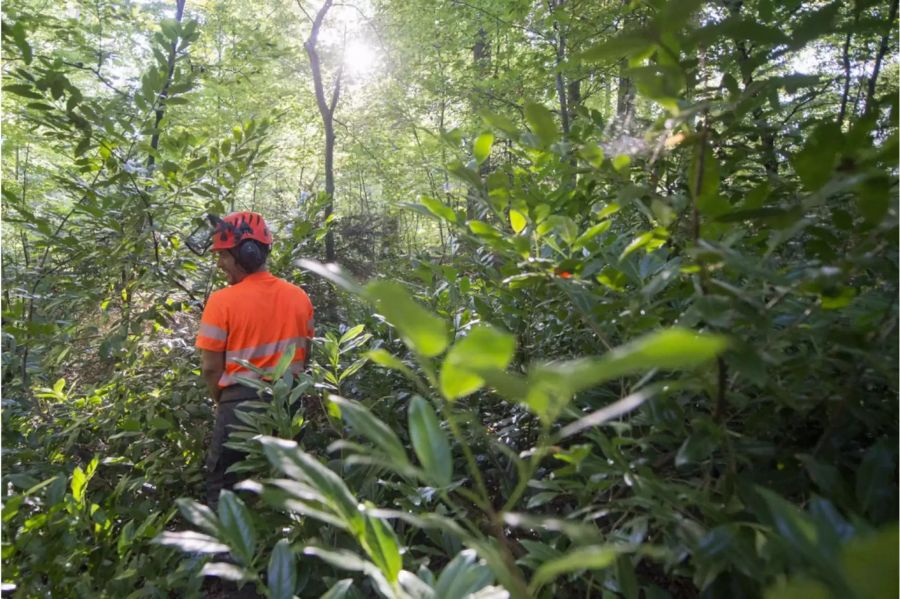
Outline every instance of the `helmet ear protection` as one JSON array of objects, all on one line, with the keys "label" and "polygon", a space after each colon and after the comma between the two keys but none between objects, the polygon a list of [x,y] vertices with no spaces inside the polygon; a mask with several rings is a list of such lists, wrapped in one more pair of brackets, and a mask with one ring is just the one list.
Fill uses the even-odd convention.
[{"label": "helmet ear protection", "polygon": [[236,249],[230,250],[237,263],[242,269],[248,273],[256,272],[265,262],[269,252],[269,248],[255,240],[244,240]]}]

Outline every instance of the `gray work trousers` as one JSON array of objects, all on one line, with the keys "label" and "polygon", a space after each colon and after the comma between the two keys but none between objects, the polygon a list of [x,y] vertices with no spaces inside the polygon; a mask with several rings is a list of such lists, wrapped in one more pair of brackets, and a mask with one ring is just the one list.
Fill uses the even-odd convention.
[{"label": "gray work trousers", "polygon": [[[254,389],[237,385],[224,389],[221,398],[216,407],[216,415],[213,433],[206,459],[207,481],[207,504],[211,509],[216,510],[220,492],[224,489],[232,489],[240,481],[238,473],[227,473],[228,468],[244,459],[245,453],[225,446],[233,426],[243,424],[237,416],[237,411],[253,411],[241,405],[247,401],[261,401]],[[267,402],[272,396],[264,395],[261,400]]]}]

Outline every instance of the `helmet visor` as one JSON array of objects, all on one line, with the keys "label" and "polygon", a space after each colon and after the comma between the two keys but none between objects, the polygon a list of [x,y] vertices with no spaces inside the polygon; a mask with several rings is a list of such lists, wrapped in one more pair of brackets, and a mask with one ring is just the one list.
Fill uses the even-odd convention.
[{"label": "helmet visor", "polygon": [[192,252],[199,256],[203,256],[209,249],[212,244],[213,236],[217,227],[222,221],[218,216],[211,214],[207,214],[205,218],[200,223],[188,236],[185,240],[185,243]]}]

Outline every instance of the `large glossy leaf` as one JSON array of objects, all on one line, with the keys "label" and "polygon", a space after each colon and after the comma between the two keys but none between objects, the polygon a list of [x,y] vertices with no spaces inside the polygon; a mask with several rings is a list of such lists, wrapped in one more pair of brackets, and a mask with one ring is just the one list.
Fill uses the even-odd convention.
[{"label": "large glossy leaf", "polygon": [[352,276],[335,264],[325,264],[309,259],[300,259],[295,261],[296,265],[302,268],[310,271],[330,281],[340,287],[352,293],[358,294],[362,293],[362,289]]},{"label": "large glossy leaf", "polygon": [[543,105],[531,102],[527,102],[524,109],[525,117],[530,127],[539,140],[545,145],[550,145],[558,139],[560,134],[554,115]]},{"label": "large glossy leaf", "polygon": [[176,532],[168,531],[161,534],[152,541],[158,544],[178,547],[180,550],[188,552],[211,553],[220,553],[229,551],[229,547],[214,537],[205,534],[192,531],[180,531]]},{"label": "large glossy leaf", "polygon": [[209,534],[216,535],[220,532],[220,527],[218,518],[214,512],[207,506],[193,500],[185,498],[179,498],[176,503],[183,517],[191,523]]},{"label": "large glossy leaf", "polygon": [[720,335],[698,333],[680,328],[672,328],[647,335],[611,351],[599,358],[587,358],[537,365],[530,369],[526,381],[510,374],[501,375],[484,370],[478,372],[508,400],[524,402],[548,425],[554,422],[574,394],[609,380],[652,369],[678,370],[694,368],[707,362],[728,348],[728,339]]},{"label": "large glossy leaf", "polygon": [[601,545],[599,546],[588,546],[575,549],[558,558],[543,563],[535,572],[528,589],[535,594],[541,587],[562,574],[582,570],[597,570],[606,568],[614,564],[618,556],[624,549],[610,545]]},{"label": "large glossy leaf", "polygon": [[266,582],[269,592],[269,599],[291,599],[294,595],[294,590],[297,583],[296,564],[293,552],[290,547],[290,543],[285,539],[280,539],[275,546],[269,560]]},{"label": "large glossy leaf", "polygon": [[896,514],[895,506],[897,495],[896,485],[891,484],[896,467],[896,449],[888,440],[882,440],[874,444],[865,454],[856,474],[856,493],[857,499],[864,510],[881,520],[886,520],[890,514]]},{"label": "large glossy leaf", "polygon": [[320,599],[344,599],[350,596],[350,590],[353,585],[353,579],[347,578],[349,579],[343,579],[334,584],[327,592],[320,597]]},{"label": "large glossy leaf", "polygon": [[440,354],[448,345],[448,334],[446,322],[415,302],[403,286],[399,283],[388,281],[377,281],[368,284],[365,289],[365,296],[375,303],[376,309],[387,318],[398,331],[406,344],[412,349],[425,356],[430,357]]},{"label": "large glossy leaf", "polygon": [[369,351],[365,355],[369,360],[378,365],[398,371],[405,375],[408,379],[413,380],[416,378],[412,370],[398,358],[383,348],[379,348],[374,350]]},{"label": "large glossy leaf", "polygon": [[235,564],[226,562],[212,562],[204,564],[200,575],[216,577],[237,582],[251,579],[252,575],[245,569]]},{"label": "large glossy leaf", "polygon": [[425,399],[417,395],[410,401],[408,414],[410,435],[413,447],[426,475],[439,486],[447,486],[452,479],[453,463],[449,443],[445,432],[441,429],[440,424],[432,407]]},{"label": "large glossy leaf", "polygon": [[363,527],[362,517],[357,507],[359,503],[341,478],[312,456],[299,449],[295,442],[265,436],[260,438],[265,453],[272,465],[293,478],[307,483],[316,490],[335,513],[343,519],[347,526],[356,531],[361,531]]},{"label": "large glossy leaf", "polygon": [[629,31],[604,41],[580,53],[579,58],[588,62],[604,63],[618,60],[623,57],[646,52],[656,47],[656,41],[654,33],[648,31]]},{"label": "large glossy leaf", "polygon": [[480,164],[482,163],[489,157],[494,138],[493,134],[489,133],[485,133],[478,136],[473,143],[473,154],[476,160]]},{"label": "large glossy leaf", "polygon": [[318,546],[308,546],[303,550],[303,554],[317,557],[339,569],[363,572],[370,577],[381,594],[386,597],[391,597],[395,596],[393,588],[376,565],[347,550],[333,550]]},{"label": "large glossy leaf", "polygon": [[249,511],[241,499],[231,491],[223,490],[220,495],[218,506],[218,514],[221,525],[221,533],[232,549],[236,557],[245,565],[249,565],[254,553],[256,544],[256,537]]},{"label": "large glossy leaf", "polygon": [[329,400],[337,404],[341,411],[341,416],[353,429],[356,433],[370,440],[399,467],[404,468],[410,465],[403,445],[393,430],[382,421],[372,414],[370,410],[360,403],[334,395],[330,395]]},{"label": "large glossy leaf", "polygon": [[804,186],[811,191],[815,191],[822,187],[831,178],[837,157],[843,142],[843,133],[835,122],[826,122],[815,128],[804,147],[792,157],[792,163]]},{"label": "large glossy leaf", "polygon": [[396,582],[402,566],[399,540],[390,525],[384,520],[366,512],[365,519],[366,524],[363,538],[364,546],[371,559],[379,568],[389,582]]},{"label": "large glossy leaf", "polygon": [[444,568],[434,586],[435,596],[445,599],[463,599],[489,585],[494,578],[489,568],[479,562],[475,550],[467,549],[455,556]]},{"label": "large glossy leaf", "polygon": [[456,399],[475,392],[484,384],[484,380],[476,373],[483,370],[493,369],[502,370],[506,368],[513,356],[515,349],[515,337],[486,325],[479,325],[471,329],[467,336],[455,343],[445,357],[440,374],[440,384],[442,393],[449,399]]},{"label": "large glossy leaf", "polygon": [[851,540],[844,549],[841,561],[844,575],[850,588],[854,589],[858,597],[877,599],[892,599],[900,596],[900,591],[896,574],[898,559],[898,528],[895,522],[878,531]]}]

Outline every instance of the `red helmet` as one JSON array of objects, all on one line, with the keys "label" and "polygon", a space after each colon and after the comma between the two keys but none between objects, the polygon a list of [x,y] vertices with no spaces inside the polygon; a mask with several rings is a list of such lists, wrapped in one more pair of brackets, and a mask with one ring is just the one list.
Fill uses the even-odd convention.
[{"label": "red helmet", "polygon": [[243,241],[253,239],[267,246],[272,244],[273,238],[265,221],[260,214],[252,212],[236,212],[226,216],[218,221],[213,236],[213,251],[224,250],[236,247]]}]

